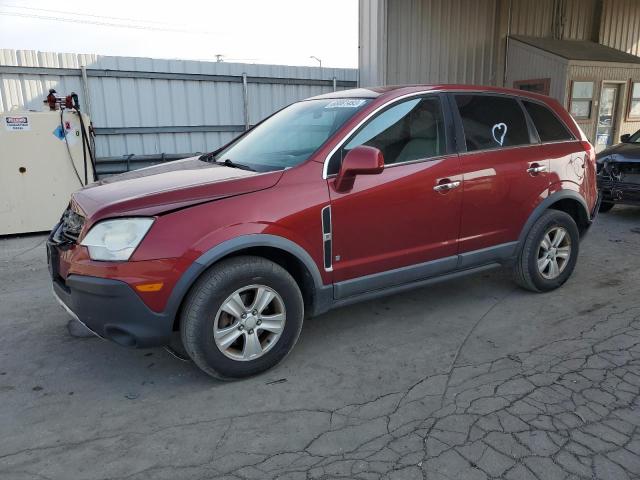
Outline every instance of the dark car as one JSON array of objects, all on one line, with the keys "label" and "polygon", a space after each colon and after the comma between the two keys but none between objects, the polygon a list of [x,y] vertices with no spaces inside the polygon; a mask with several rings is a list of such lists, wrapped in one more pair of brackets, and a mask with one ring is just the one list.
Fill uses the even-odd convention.
[{"label": "dark car", "polygon": [[640,205],[640,130],[631,135],[627,134],[621,136],[621,142],[604,150],[597,155],[597,180],[602,199],[600,207],[601,212],[609,211],[617,203],[623,204]]},{"label": "dark car", "polygon": [[142,347],[166,345],[173,331],[180,331],[185,349],[197,365],[212,376],[227,378],[256,374],[280,362],[297,342],[304,319],[337,307],[503,265],[510,266],[519,285],[539,293],[557,288],[569,278],[577,261],[580,239],[591,223],[597,203],[594,150],[563,106],[549,97],[507,89],[442,85],[393,87],[336,92],[289,105],[216,152],[109,178],[73,194],[69,209],[47,242],[54,290],[63,307],[99,335],[123,345]]}]

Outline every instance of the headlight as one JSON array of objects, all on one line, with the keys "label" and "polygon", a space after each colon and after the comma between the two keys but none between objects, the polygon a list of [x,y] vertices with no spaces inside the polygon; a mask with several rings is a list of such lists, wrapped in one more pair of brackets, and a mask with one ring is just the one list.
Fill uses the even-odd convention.
[{"label": "headlight", "polygon": [[152,218],[123,218],[119,219],[107,220],[98,223],[92,227],[80,244],[87,247],[91,260],[116,261],[124,261],[128,260],[148,231],[155,220]]}]

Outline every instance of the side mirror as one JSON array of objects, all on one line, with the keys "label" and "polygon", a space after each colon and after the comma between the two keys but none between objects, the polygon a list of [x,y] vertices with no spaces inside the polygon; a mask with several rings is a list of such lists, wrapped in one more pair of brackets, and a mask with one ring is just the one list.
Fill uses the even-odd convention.
[{"label": "side mirror", "polygon": [[381,151],[374,147],[361,145],[350,150],[344,158],[340,169],[335,181],[335,189],[339,192],[344,192],[352,190],[356,175],[365,175],[380,174],[384,169],[384,159]]},{"label": "side mirror", "polygon": [[623,143],[628,143],[630,139],[631,135],[629,134],[623,134],[622,136],[621,134],[620,141]]}]

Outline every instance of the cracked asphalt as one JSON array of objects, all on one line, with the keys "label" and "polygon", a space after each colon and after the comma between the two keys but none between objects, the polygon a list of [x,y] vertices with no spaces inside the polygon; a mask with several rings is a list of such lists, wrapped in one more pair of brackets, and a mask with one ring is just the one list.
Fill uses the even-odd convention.
[{"label": "cracked asphalt", "polygon": [[546,294],[533,294],[514,288],[507,271],[494,271],[338,310],[306,322],[299,344],[283,364],[263,375],[244,381],[222,383],[209,379],[190,363],[179,361],[163,350],[129,350],[96,338],[74,338],[67,333],[67,316],[50,293],[42,235],[0,240],[0,479],[327,479],[331,478],[372,479],[622,479],[640,478],[640,208],[618,207],[600,216],[582,245],[576,273],[562,289]]}]

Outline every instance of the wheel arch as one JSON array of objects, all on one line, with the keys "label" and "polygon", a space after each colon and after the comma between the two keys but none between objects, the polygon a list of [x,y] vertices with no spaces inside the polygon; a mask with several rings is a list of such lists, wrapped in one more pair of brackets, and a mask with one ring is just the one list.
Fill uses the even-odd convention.
[{"label": "wheel arch", "polygon": [[190,289],[205,271],[225,259],[243,255],[254,255],[269,259],[280,265],[291,274],[301,290],[307,315],[316,315],[327,310],[332,298],[332,285],[325,286],[316,264],[308,253],[300,246],[287,238],[266,234],[252,234],[237,237],[217,245],[204,253],[194,261],[181,277],[171,294],[169,301],[169,311],[174,316],[173,327],[175,331],[179,326],[180,313],[185,299]]},{"label": "wheel arch", "polygon": [[537,206],[529,217],[521,231],[518,241],[518,246],[521,247],[525,241],[526,237],[533,225],[546,210],[553,209],[563,211],[571,216],[577,224],[581,238],[587,230],[591,223],[589,211],[586,201],[579,193],[573,190],[565,189],[555,192],[545,199]]}]

